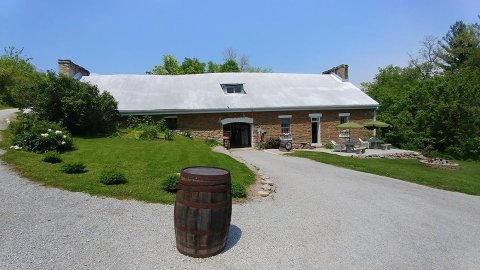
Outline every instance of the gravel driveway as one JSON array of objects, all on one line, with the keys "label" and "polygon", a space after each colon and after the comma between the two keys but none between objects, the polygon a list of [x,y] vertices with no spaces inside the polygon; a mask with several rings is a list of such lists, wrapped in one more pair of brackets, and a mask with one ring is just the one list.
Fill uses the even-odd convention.
[{"label": "gravel driveway", "polygon": [[176,251],[173,222],[173,206],[97,197],[45,187],[19,177],[4,164],[0,165],[0,269],[313,269],[477,269],[480,264],[480,197],[438,190],[388,178],[338,168],[304,159],[281,156],[259,151],[236,151],[232,153],[257,166],[274,180],[278,190],[274,199],[258,200],[233,207],[232,225],[226,251],[212,258],[195,259],[184,256]]}]

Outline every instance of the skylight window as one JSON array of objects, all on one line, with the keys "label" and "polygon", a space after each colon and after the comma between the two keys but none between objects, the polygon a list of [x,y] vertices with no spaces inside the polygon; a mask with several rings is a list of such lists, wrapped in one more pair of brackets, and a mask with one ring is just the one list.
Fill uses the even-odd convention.
[{"label": "skylight window", "polygon": [[243,87],[243,84],[221,84],[222,88],[225,94],[246,94]]}]

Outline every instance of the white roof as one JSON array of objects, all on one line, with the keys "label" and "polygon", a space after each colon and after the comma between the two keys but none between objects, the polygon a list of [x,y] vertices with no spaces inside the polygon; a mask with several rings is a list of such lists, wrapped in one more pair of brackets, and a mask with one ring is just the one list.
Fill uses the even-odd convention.
[{"label": "white roof", "polygon": [[[121,113],[155,114],[203,112],[269,111],[288,110],[351,108],[377,108],[379,104],[351,83],[343,81],[335,75],[311,74],[263,73],[209,73],[207,74],[179,75],[95,75],[82,77],[81,81],[97,85],[100,90],[107,91],[118,101],[118,108]],[[246,94],[225,94],[220,84],[243,84]]]}]

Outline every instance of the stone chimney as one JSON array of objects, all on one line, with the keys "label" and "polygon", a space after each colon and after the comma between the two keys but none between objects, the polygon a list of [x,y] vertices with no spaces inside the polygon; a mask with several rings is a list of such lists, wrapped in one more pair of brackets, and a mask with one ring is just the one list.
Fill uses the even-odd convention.
[{"label": "stone chimney", "polygon": [[348,65],[344,64],[341,64],[341,65],[334,67],[328,70],[323,72],[322,74],[335,74],[337,75],[344,80],[348,81]]},{"label": "stone chimney", "polygon": [[74,63],[70,60],[64,59],[59,59],[58,62],[59,74],[62,74],[69,77],[75,78],[79,79],[76,77],[80,75],[83,76],[89,76],[90,72],[84,68]]}]

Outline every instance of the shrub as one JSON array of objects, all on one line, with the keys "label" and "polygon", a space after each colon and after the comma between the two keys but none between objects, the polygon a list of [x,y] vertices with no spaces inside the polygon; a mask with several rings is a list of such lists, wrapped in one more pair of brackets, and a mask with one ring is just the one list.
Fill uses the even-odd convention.
[{"label": "shrub", "polygon": [[50,152],[46,152],[43,156],[43,161],[49,163],[60,163],[61,161],[61,159],[59,153],[54,151],[48,151]]},{"label": "shrub", "polygon": [[102,171],[100,175],[100,182],[106,185],[113,185],[126,183],[127,181],[126,177],[120,172],[116,170],[104,170],[106,171]]},{"label": "shrub", "polygon": [[214,146],[220,145],[220,144],[216,139],[210,138],[208,138],[204,140],[204,143],[208,145],[209,147],[213,147]]},{"label": "shrub", "polygon": [[330,142],[327,143],[323,146],[327,149],[333,149],[334,147],[334,145]]},{"label": "shrub", "polygon": [[96,86],[73,79],[62,75],[58,76],[52,72],[48,72],[48,74],[40,79],[35,81],[23,89],[16,98],[19,104],[20,108],[30,108],[39,115],[40,119],[53,122],[61,122],[71,134],[93,135],[100,134],[108,134],[116,130],[119,113],[117,109],[117,103],[113,97],[107,92],[100,92]]},{"label": "shrub", "polygon": [[153,125],[142,125],[142,128],[139,138],[143,140],[152,140],[156,139],[158,134],[158,130],[157,126]]},{"label": "shrub", "polygon": [[162,119],[158,121],[154,124],[158,127],[159,132],[166,132],[164,131],[168,130],[167,124],[165,119]]},{"label": "shrub", "polygon": [[277,149],[281,146],[280,145],[281,140],[278,138],[271,138],[270,136],[266,142],[265,147],[268,149]]},{"label": "shrub", "polygon": [[166,140],[170,140],[170,141],[174,139],[174,135],[175,135],[173,131],[168,129],[164,131],[165,139]]},{"label": "shrub", "polygon": [[185,130],[182,132],[183,136],[184,136],[191,139],[193,138],[191,131],[192,130],[186,129],[188,130]]},{"label": "shrub", "polygon": [[63,165],[61,170],[65,173],[70,174],[77,174],[86,172],[86,167],[83,163],[79,162],[74,162],[72,163],[66,163]]},{"label": "shrub", "polygon": [[133,115],[129,115],[127,118],[126,124],[128,128],[132,128],[133,129],[137,128],[140,124],[141,123],[141,119],[138,117]]},{"label": "shrub", "polygon": [[175,173],[167,175],[165,178],[162,182],[161,186],[163,190],[173,193],[177,191],[177,185],[180,178],[180,175],[176,173]]},{"label": "shrub", "polygon": [[232,182],[231,191],[232,196],[236,198],[243,198],[247,196],[246,187],[238,183],[234,182]]},{"label": "shrub", "polygon": [[11,136],[11,143],[14,145],[31,152],[42,153],[49,151],[63,151],[71,149],[73,146],[72,136],[64,129],[58,125],[58,124],[42,120],[34,113],[29,113],[27,114],[19,114],[18,120],[10,124],[9,128]]},{"label": "shrub", "polygon": [[257,143],[259,142],[256,143],[258,149],[262,150],[266,149],[266,143],[264,142]]}]

